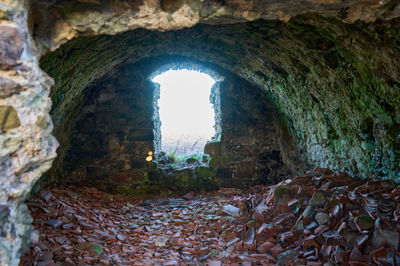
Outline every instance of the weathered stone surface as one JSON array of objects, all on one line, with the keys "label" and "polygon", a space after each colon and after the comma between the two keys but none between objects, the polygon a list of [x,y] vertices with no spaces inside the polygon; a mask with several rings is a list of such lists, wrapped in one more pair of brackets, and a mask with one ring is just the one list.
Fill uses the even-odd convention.
[{"label": "weathered stone surface", "polygon": [[16,66],[21,55],[23,50],[23,43],[21,38],[20,33],[17,28],[9,26],[4,26],[0,25],[0,69],[9,69]]},{"label": "weathered stone surface", "polygon": [[[27,23],[27,10],[25,6],[25,1],[0,1],[0,98],[0,194],[1,215],[0,236],[0,265],[18,265],[20,256],[36,237],[32,230],[30,214],[23,202],[37,179],[51,166],[51,162],[55,155],[55,150],[58,142],[51,136],[52,124],[49,115],[51,101],[49,100],[48,95],[52,80],[40,70],[37,58],[34,54]],[[38,116],[44,116],[50,124],[45,128],[40,128],[35,125]]]},{"label": "weathered stone surface", "polygon": [[21,85],[11,79],[4,77],[0,76],[0,89],[1,87],[0,94],[0,99],[9,97],[22,91],[23,89]]},{"label": "weathered stone surface", "polygon": [[[28,250],[29,246],[35,241],[37,241],[37,235],[33,231],[31,226],[32,220],[29,210],[23,202],[20,205],[14,206],[1,205],[0,210],[0,265],[18,265],[19,257]],[[8,216],[2,216],[2,212],[8,213]]]},{"label": "weathered stone surface", "polygon": [[221,1],[181,0],[141,1],[104,1],[100,2],[94,1],[59,1],[55,4],[48,0],[33,1],[33,19],[37,26],[34,33],[43,50],[53,50],[63,43],[79,35],[114,34],[119,32],[144,28],[163,31],[170,30],[176,30],[195,25],[199,22],[211,24],[223,24],[257,20],[262,19],[287,21],[296,16],[307,13],[313,13],[335,18],[347,23],[353,23],[358,20],[366,22],[373,22],[377,19],[391,19],[400,16],[400,4],[395,0],[371,0],[367,2],[358,0],[316,0],[300,1],[284,0],[278,1],[256,0],[245,1],[241,0]]}]

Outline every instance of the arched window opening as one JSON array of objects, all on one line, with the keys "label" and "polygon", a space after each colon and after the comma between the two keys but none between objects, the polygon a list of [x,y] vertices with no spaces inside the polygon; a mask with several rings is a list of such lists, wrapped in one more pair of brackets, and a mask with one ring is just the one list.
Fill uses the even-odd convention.
[{"label": "arched window opening", "polygon": [[170,69],[152,78],[152,81],[159,84],[159,90],[155,98],[155,126],[156,134],[155,143],[156,157],[168,157],[167,161],[174,166],[181,167],[199,164],[207,164],[209,159],[204,153],[204,148],[208,141],[212,141],[219,140],[220,132],[219,120],[219,92],[216,80],[206,73],[194,70],[186,69]]}]

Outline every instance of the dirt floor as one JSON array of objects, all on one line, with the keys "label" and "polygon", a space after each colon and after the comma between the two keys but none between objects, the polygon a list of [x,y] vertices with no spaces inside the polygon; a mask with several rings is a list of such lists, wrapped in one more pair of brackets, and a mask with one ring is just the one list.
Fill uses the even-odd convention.
[{"label": "dirt floor", "polygon": [[297,177],[269,187],[260,186],[245,190],[223,189],[211,193],[199,194],[189,193],[180,198],[147,200],[121,195],[111,195],[92,188],[74,188],[42,190],[27,202],[34,218],[34,226],[40,234],[39,240],[22,259],[20,265],[216,265],[400,265],[399,241],[400,221],[400,187],[388,181],[370,182],[351,179],[345,173],[336,174],[326,169],[316,169],[302,177]]}]

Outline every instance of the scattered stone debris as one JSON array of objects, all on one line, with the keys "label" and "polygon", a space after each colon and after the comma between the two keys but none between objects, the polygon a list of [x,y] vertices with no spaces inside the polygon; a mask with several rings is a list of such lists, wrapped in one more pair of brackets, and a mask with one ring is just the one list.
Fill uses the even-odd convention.
[{"label": "scattered stone debris", "polygon": [[258,186],[247,190],[223,189],[218,191],[169,200],[167,204],[143,204],[142,200],[119,195],[110,198],[104,193],[92,188],[53,189],[45,193],[51,197],[33,197],[28,204],[34,218],[34,226],[40,233],[40,240],[21,260],[21,265],[81,265],[85,264],[94,265],[183,265],[187,264],[222,265],[393,265],[400,265],[399,239],[400,225],[400,187],[389,181],[378,181],[356,180],[343,173],[334,174],[326,169],[315,169],[304,176],[286,180],[272,186]]}]

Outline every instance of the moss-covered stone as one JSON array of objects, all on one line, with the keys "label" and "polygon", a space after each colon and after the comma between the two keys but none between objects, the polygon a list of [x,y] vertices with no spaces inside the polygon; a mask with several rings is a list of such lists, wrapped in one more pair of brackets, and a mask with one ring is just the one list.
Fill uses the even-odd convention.
[{"label": "moss-covered stone", "polygon": [[213,156],[215,157],[211,157],[211,161],[210,159],[209,166],[212,168],[216,168],[220,165],[221,161],[219,157]]},{"label": "moss-covered stone", "polygon": [[189,190],[193,190],[194,189],[196,184],[192,169],[184,169],[182,170],[177,170],[174,174],[175,179],[174,186],[177,189]]},{"label": "moss-covered stone", "polygon": [[141,185],[137,187],[132,191],[131,195],[141,196],[148,195],[152,195],[152,191],[149,186],[145,186]]},{"label": "moss-covered stone", "polygon": [[159,169],[153,169],[148,172],[148,177],[151,182],[159,182],[159,181],[162,177],[163,174],[161,170]]},{"label": "moss-covered stone", "polygon": [[117,186],[116,189],[115,189],[117,193],[128,195],[133,195],[135,194],[135,190],[132,188],[128,186]]},{"label": "moss-covered stone", "polygon": [[215,142],[208,142],[205,147],[204,150],[205,153],[210,155],[212,157],[216,157],[221,156],[221,142],[219,141]]},{"label": "moss-covered stone", "polygon": [[163,187],[162,189],[161,185],[158,184],[154,184],[150,186],[148,190],[148,193],[151,194],[156,195],[160,195],[158,194],[162,191]]},{"label": "moss-covered stone", "polygon": [[93,242],[85,242],[87,243],[82,243],[75,246],[75,249],[80,251],[84,251],[92,253],[94,255],[100,256],[103,252],[101,245],[98,244]]},{"label": "moss-covered stone", "polygon": [[207,179],[211,177],[215,177],[216,175],[216,170],[208,167],[197,167],[196,169],[196,173],[199,178],[202,178]]}]

